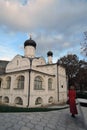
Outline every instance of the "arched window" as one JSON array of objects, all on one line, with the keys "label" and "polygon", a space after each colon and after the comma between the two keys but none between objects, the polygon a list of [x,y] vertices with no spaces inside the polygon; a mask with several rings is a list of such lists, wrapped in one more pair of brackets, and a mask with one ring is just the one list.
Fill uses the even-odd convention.
[{"label": "arched window", "polygon": [[53,97],[50,97],[48,101],[49,103],[53,103]]},{"label": "arched window", "polygon": [[2,79],[0,77],[0,89],[2,85]]},{"label": "arched window", "polygon": [[0,96],[0,103],[2,103],[2,96]]},{"label": "arched window", "polygon": [[3,100],[4,102],[5,103],[9,103],[9,99],[6,95],[6,98],[5,96]]},{"label": "arched window", "polygon": [[53,81],[50,77],[48,80],[48,90],[51,90],[53,87]]},{"label": "arched window", "polygon": [[17,88],[20,89],[24,89],[24,76],[19,76],[17,79]]},{"label": "arched window", "polygon": [[35,77],[34,82],[34,89],[37,90],[42,90],[43,88],[43,80],[40,76],[36,76],[38,77]]},{"label": "arched window", "polygon": [[40,97],[38,97],[35,102],[35,106],[36,105],[42,104],[42,98]]},{"label": "arched window", "polygon": [[9,90],[11,83],[11,77],[7,77],[6,80],[6,88],[8,88]]},{"label": "arched window", "polygon": [[23,101],[21,97],[16,97],[14,102],[16,103],[14,104],[23,105]]}]

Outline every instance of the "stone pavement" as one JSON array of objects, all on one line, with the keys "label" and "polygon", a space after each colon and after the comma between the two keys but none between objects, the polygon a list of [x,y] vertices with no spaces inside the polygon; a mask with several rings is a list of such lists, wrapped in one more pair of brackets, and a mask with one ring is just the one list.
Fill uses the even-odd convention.
[{"label": "stone pavement", "polygon": [[41,112],[25,113],[0,113],[0,130],[87,130],[86,126],[87,120],[84,119],[87,119],[87,108],[83,107],[80,107],[80,105],[78,105],[78,116],[77,114],[76,118],[72,118],[69,112],[69,108],[55,111],[45,112]]}]

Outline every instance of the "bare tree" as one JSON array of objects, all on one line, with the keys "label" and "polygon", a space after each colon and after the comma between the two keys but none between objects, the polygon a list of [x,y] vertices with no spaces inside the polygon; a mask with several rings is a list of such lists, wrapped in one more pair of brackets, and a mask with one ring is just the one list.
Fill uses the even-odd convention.
[{"label": "bare tree", "polygon": [[73,84],[75,85],[76,89],[81,90],[87,90],[87,79],[86,81],[87,77],[87,62],[83,60],[80,60],[79,62],[79,58],[74,54],[70,54],[68,55],[63,57],[58,60],[58,64],[64,66],[66,70],[66,73],[68,77],[68,87]]},{"label": "bare tree", "polygon": [[68,76],[69,84],[72,84],[73,81],[70,81],[75,77],[76,77],[77,74],[79,70],[79,61],[78,57],[74,54],[73,56],[73,54],[69,54],[69,55],[63,57],[58,60],[58,64],[59,64],[65,67],[67,76]]},{"label": "bare tree", "polygon": [[81,48],[82,52],[81,50],[82,54],[84,54],[87,58],[87,31],[85,32],[84,33],[84,37],[85,35],[84,41],[85,42],[81,43]]}]

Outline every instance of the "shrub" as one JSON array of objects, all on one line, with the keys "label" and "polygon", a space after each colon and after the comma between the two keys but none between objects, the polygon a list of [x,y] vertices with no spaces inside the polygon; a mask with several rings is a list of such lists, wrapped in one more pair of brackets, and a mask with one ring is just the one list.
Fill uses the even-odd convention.
[{"label": "shrub", "polygon": [[80,98],[87,99],[87,92],[77,92],[77,98]]},{"label": "shrub", "polygon": [[62,108],[27,108],[17,107],[4,105],[0,105],[0,112],[45,112],[50,111],[64,109],[68,107],[66,106]]}]

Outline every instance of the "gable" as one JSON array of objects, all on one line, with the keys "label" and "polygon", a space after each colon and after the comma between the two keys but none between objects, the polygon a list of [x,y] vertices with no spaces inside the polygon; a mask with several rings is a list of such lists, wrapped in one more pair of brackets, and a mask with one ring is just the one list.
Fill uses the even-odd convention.
[{"label": "gable", "polygon": [[28,58],[25,58],[19,55],[16,55],[13,59],[13,60],[8,63],[6,67],[6,73],[11,72],[22,70],[29,69],[30,67],[30,62]]},{"label": "gable", "polygon": [[46,63],[45,59],[42,57],[38,58],[33,59],[32,64],[32,66],[43,65],[47,64]]}]

